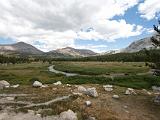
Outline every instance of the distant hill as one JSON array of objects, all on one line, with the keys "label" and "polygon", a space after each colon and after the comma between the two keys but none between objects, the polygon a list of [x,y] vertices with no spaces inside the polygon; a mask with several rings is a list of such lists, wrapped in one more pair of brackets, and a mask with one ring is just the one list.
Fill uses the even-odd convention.
[{"label": "distant hill", "polygon": [[85,57],[97,55],[98,54],[90,50],[84,49],[76,49],[71,47],[67,47],[65,48],[59,49],[51,51],[46,54],[51,55],[55,55],[56,54],[61,56],[61,57],[65,56],[63,57]]},{"label": "distant hill", "polygon": [[43,52],[31,45],[23,42],[17,42],[19,43],[4,45],[0,45],[0,54],[26,54],[35,55],[39,55],[43,54]]},{"label": "distant hill", "polygon": [[76,57],[82,57],[93,56],[97,54],[97,53],[94,52],[90,50],[84,49],[77,49],[69,47],[64,48],[55,50],[48,52],[43,52],[35,47],[29,44],[23,42],[19,42],[14,44],[0,45],[0,54],[7,55],[21,55],[26,56],[30,55],[46,57],[52,58],[56,57],[54,58],[73,57],[71,58]]},{"label": "distant hill", "polygon": [[130,53],[137,52],[144,49],[145,48],[146,49],[150,49],[155,47],[152,45],[151,37],[146,37],[148,38],[141,39],[132,43],[127,47],[125,49],[121,50],[121,52]]}]

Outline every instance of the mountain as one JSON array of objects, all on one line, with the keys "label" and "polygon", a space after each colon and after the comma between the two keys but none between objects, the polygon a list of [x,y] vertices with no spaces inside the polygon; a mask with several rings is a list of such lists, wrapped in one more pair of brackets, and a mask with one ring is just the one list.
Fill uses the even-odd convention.
[{"label": "mountain", "polygon": [[65,48],[59,49],[51,51],[46,54],[51,55],[55,55],[55,54],[66,57],[84,57],[97,55],[98,54],[90,50],[84,49],[77,49],[69,47],[67,47]]},{"label": "mountain", "polygon": [[17,42],[19,43],[4,45],[0,45],[0,54],[24,54],[35,55],[39,55],[44,53],[33,46],[29,44],[22,42]]},{"label": "mountain", "polygon": [[130,53],[137,52],[144,49],[145,48],[146,49],[150,49],[155,47],[152,45],[151,37],[146,37],[148,38],[141,39],[130,44],[129,46],[122,50],[120,51],[123,52]]}]

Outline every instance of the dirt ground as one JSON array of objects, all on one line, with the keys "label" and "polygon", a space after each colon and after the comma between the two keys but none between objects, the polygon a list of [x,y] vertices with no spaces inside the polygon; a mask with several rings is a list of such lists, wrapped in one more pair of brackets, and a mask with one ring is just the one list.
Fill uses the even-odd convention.
[{"label": "dirt ground", "polygon": [[[33,120],[40,120],[41,117],[47,120],[53,119],[55,116],[66,110],[70,109],[77,113],[78,118],[81,120],[87,120],[88,117],[94,117],[98,120],[160,120],[160,106],[153,103],[153,99],[155,95],[152,91],[140,90],[135,90],[137,94],[135,95],[124,95],[126,88],[115,86],[113,91],[109,92],[105,91],[102,85],[85,84],[81,86],[83,86],[87,88],[91,87],[95,87],[98,93],[98,97],[94,98],[83,94],[79,96],[71,94],[74,92],[77,92],[77,85],[73,85],[69,86],[65,85],[58,85],[60,86],[50,85],[45,88],[34,88],[31,86],[21,86],[17,88],[6,88],[0,91],[1,94],[0,99],[0,120],[11,120],[15,117],[18,120],[22,120],[21,117],[25,120],[25,116],[27,118],[32,116]],[[42,106],[25,108],[26,105],[31,104],[43,103],[54,99],[62,96],[66,96],[71,95],[70,99],[59,101],[56,102],[47,106]],[[84,102],[88,100],[92,102],[91,106],[86,106]],[[120,99],[115,99],[111,97],[116,94],[120,96]],[[13,94],[15,95],[14,100],[11,100],[5,96],[12,96],[13,98]],[[34,115],[29,114],[29,110],[30,111],[34,112]],[[19,94],[27,94],[21,96]],[[150,92],[150,94],[147,93]],[[15,96],[18,95],[20,96]]]}]

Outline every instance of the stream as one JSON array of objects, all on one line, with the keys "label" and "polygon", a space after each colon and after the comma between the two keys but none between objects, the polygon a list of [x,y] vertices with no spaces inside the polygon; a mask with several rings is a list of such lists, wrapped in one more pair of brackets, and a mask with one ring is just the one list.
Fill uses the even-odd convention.
[{"label": "stream", "polygon": [[59,73],[65,75],[69,77],[70,76],[75,76],[79,74],[73,73],[69,73],[61,71],[55,70],[54,67],[56,65],[53,65],[48,67],[49,71],[57,74]]}]

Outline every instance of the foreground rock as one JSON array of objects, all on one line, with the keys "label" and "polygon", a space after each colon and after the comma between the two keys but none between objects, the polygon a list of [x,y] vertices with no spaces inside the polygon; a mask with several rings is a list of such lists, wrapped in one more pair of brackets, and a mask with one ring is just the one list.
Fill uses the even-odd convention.
[{"label": "foreground rock", "polygon": [[153,91],[156,92],[160,92],[160,87],[154,86],[152,86]]},{"label": "foreground rock", "polygon": [[81,86],[78,86],[78,92],[82,93],[86,93],[86,91],[87,91],[85,87]]},{"label": "foreground rock", "polygon": [[119,99],[119,95],[113,95],[112,98],[117,99]]},{"label": "foreground rock", "polygon": [[78,120],[77,116],[78,115],[71,110],[66,111],[61,113],[60,114],[59,120]]},{"label": "foreground rock", "polygon": [[92,87],[94,88],[87,88],[86,92],[85,93],[85,94],[90,96],[93,97],[98,97],[98,92],[97,94],[96,88]]},{"label": "foreground rock", "polygon": [[52,84],[57,85],[62,85],[61,81],[59,81],[57,82]]},{"label": "foreground rock", "polygon": [[13,85],[10,87],[14,88],[18,88],[19,86],[19,84],[15,84],[17,85]]},{"label": "foreground rock", "polygon": [[85,101],[86,106],[91,106],[92,102],[91,104],[91,101]]},{"label": "foreground rock", "polygon": [[104,90],[108,92],[113,91],[113,86],[111,85],[103,85],[103,88],[106,89]]},{"label": "foreground rock", "polygon": [[154,104],[155,103],[159,105],[160,105],[160,95],[157,95],[154,100]]},{"label": "foreground rock", "polygon": [[126,92],[125,90],[125,95],[129,95],[133,94],[136,95],[136,93],[134,89],[132,88],[127,88]]},{"label": "foreground rock", "polygon": [[0,82],[0,89],[6,88],[10,87],[10,83],[6,82],[8,81],[2,80]]},{"label": "foreground rock", "polygon": [[33,83],[33,87],[42,87],[42,83],[38,81],[36,81]]}]

